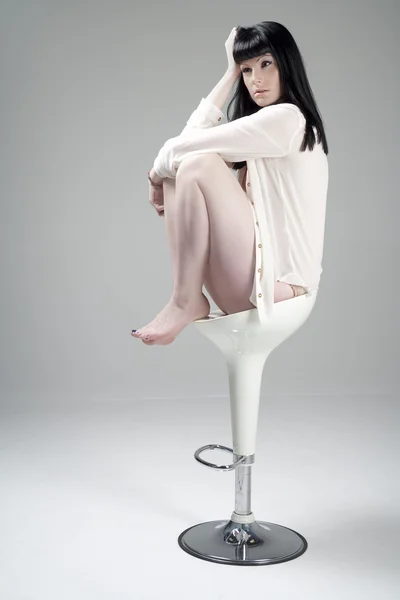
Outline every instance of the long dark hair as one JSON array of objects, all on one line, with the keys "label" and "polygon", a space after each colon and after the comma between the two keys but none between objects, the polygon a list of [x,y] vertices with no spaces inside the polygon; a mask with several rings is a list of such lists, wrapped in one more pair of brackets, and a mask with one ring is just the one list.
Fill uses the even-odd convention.
[{"label": "long dark hair", "polygon": [[[317,143],[322,143],[324,152],[328,155],[328,146],[323,124],[314,96],[309,83],[301,53],[293,37],[286,27],[279,23],[272,21],[263,21],[255,25],[247,27],[237,26],[237,32],[233,48],[233,57],[236,63],[266,54],[271,53],[275,60],[280,74],[281,96],[277,101],[271,104],[291,103],[299,107],[306,120],[305,134],[299,151],[305,151],[306,147],[313,150],[316,141],[313,127],[317,132]],[[227,120],[232,121],[252,114],[261,109],[252,99],[241,74],[237,82],[234,94],[227,108]],[[233,163],[232,169],[238,169],[246,165],[246,161]]]}]

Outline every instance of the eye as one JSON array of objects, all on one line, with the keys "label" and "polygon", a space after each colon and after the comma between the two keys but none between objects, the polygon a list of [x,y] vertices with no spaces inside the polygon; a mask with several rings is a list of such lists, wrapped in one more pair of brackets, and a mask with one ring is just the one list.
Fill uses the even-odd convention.
[{"label": "eye", "polygon": [[[266,63],[271,64],[271,61],[267,60],[263,60],[265,61],[262,61],[262,65],[264,65]],[[242,73],[244,73],[249,70],[248,66],[247,68],[242,69]]]}]

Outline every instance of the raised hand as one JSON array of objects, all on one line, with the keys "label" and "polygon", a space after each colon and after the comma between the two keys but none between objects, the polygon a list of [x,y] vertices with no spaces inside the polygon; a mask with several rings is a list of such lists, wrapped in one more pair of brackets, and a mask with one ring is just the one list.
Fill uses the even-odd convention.
[{"label": "raised hand", "polygon": [[237,27],[234,27],[231,31],[225,43],[225,47],[227,55],[228,63],[228,70],[235,73],[238,77],[240,74],[240,66],[234,61],[233,56],[233,50],[234,42],[237,32]]}]

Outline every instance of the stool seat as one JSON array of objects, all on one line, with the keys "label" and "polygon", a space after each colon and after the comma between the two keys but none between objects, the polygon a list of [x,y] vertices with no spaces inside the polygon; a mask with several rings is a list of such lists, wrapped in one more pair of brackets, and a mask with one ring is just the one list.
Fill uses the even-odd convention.
[{"label": "stool seat", "polygon": [[[210,444],[197,449],[194,454],[196,461],[206,466],[223,471],[235,470],[235,508],[228,520],[205,522],[190,527],[180,534],[178,542],[182,549],[195,557],[222,564],[253,565],[265,565],[291,560],[303,554],[307,547],[307,541],[302,535],[287,527],[263,521],[256,521],[251,508],[251,469],[255,459],[256,437],[262,376],[265,362],[270,353],[299,329],[308,319],[317,299],[318,289],[274,304],[273,317],[266,323],[261,323],[256,308],[228,315],[218,309],[213,311],[205,318],[196,320],[192,324],[196,330],[216,345],[224,355],[228,371],[232,440],[232,448],[219,444]],[[219,448],[233,453],[233,463],[220,466],[201,459],[200,455],[203,450]]]},{"label": "stool seat", "polygon": [[201,333],[213,341],[225,354],[238,351],[239,347],[241,352],[262,353],[266,358],[270,352],[302,326],[308,318],[313,308],[317,298],[318,290],[313,291],[274,304],[274,313],[270,321],[264,324],[260,322],[256,308],[228,315],[219,309],[210,312],[208,317],[193,321],[192,325]]}]

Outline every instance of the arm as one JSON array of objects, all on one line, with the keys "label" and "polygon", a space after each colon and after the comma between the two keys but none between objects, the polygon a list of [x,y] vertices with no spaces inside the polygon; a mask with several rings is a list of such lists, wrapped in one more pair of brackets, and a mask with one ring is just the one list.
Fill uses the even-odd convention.
[{"label": "arm", "polygon": [[[226,72],[207,97],[202,99],[201,103],[191,116],[186,126],[181,133],[181,137],[192,132],[198,128],[208,128],[217,125],[222,119],[223,115],[221,109],[233,84],[241,74],[240,67],[235,61],[233,57],[233,49],[238,29],[237,25],[232,29],[225,43],[225,48],[227,55],[228,64]],[[156,161],[150,172],[150,176],[155,176],[155,183],[161,182],[162,178],[162,174],[156,171]],[[230,168],[233,163],[227,163]]]},{"label": "arm", "polygon": [[207,97],[202,99],[199,105],[191,115],[185,127],[180,135],[183,136],[190,134],[198,129],[203,129],[216,126],[222,120],[223,116],[222,108],[231,90],[233,85],[238,78],[239,72],[236,70],[228,68],[220,80]]},{"label": "arm", "polygon": [[227,70],[221,79],[206,98],[207,101],[220,109],[221,109],[225,102],[228,96],[233,85],[239,77],[240,70],[229,68]]},{"label": "arm", "polygon": [[266,106],[251,115],[243,117],[211,129],[195,129],[188,138],[179,136],[168,140],[161,149],[154,163],[154,170],[159,176],[172,178],[176,177],[176,171],[183,159],[189,155],[203,153],[217,153],[226,161],[239,162],[262,157],[282,157],[289,153],[293,139],[299,130],[304,126],[305,120],[299,108],[293,104],[286,103],[276,105]]},{"label": "arm", "polygon": [[[222,109],[222,107],[226,101],[227,98],[233,85],[237,80],[240,75],[240,70],[237,66],[233,68],[228,68],[224,75],[210,93],[205,100],[209,103],[216,106],[217,108]],[[233,166],[234,162],[230,162],[224,161],[230,169]],[[218,121],[222,120],[219,117]]]},{"label": "arm", "polygon": [[[205,129],[217,126],[224,116],[221,110],[228,96],[233,85],[240,75],[240,71],[232,68],[228,68],[220,80],[206,98],[202,98],[201,102],[189,118],[187,124],[178,137],[190,136],[194,132],[200,129]],[[163,178],[158,175],[153,166],[150,172],[150,177],[155,184],[160,184]],[[230,168],[233,163],[227,163]]]}]

